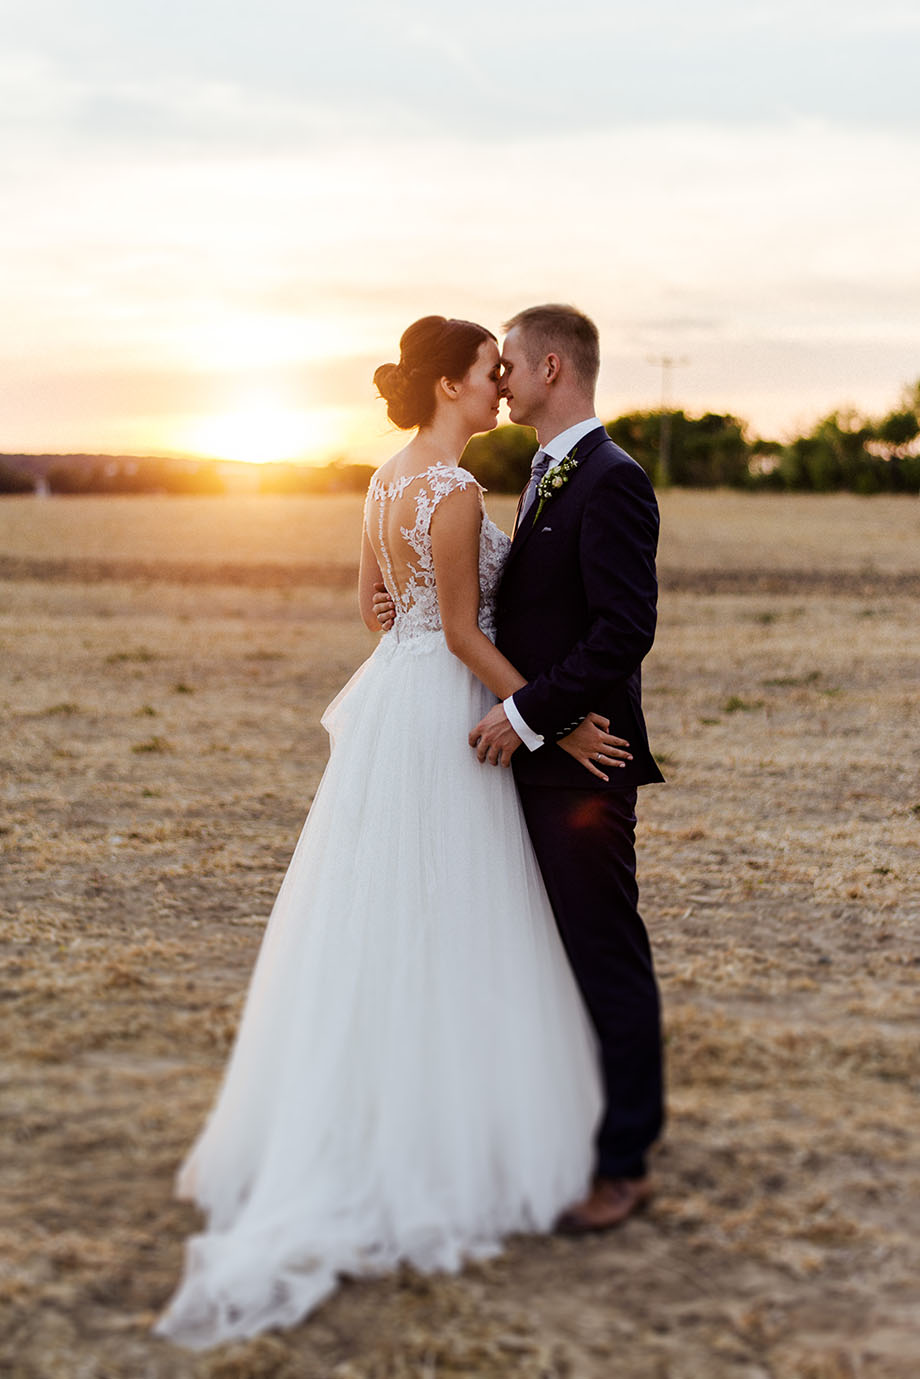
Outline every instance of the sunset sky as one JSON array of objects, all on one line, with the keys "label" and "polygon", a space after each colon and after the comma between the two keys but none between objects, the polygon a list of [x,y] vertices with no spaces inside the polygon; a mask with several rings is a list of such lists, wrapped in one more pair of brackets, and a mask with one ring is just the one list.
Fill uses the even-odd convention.
[{"label": "sunset sky", "polygon": [[437,7],[411,0],[388,3],[207,0],[0,0],[0,451],[120,450],[206,453],[235,458],[380,459],[398,445],[369,380],[412,318],[433,311],[479,319],[494,329],[520,306],[547,300],[574,301],[599,321],[604,361],[599,400],[602,417],[660,403],[663,353],[676,358],[669,399],[691,411],[734,411],[765,435],[790,435],[837,406],[884,413],[920,372],[920,10],[914,2],[655,0],[628,7],[615,0],[510,0]]}]

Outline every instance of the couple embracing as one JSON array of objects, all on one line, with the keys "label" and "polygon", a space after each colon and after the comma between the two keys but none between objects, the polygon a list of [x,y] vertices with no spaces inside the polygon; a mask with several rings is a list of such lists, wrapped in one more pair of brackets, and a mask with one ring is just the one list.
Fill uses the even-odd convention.
[{"label": "couple embracing", "polygon": [[[470,322],[426,316],[404,332],[399,363],[380,366],[374,378],[393,422],[416,435],[372,476],[365,509],[358,601],[366,624],[385,628],[378,647],[325,712],[332,753],[269,920],[219,1099],[179,1175],[179,1192],[205,1209],[208,1228],[186,1244],[185,1277],[156,1330],[193,1349],[297,1322],[333,1290],[340,1275],[378,1275],[404,1260],[427,1272],[495,1254],[508,1233],[558,1230],[578,1234],[616,1227],[651,1195],[645,1156],[663,1123],[659,1001],[646,931],[638,912],[634,842],[636,787],[662,778],[649,750],[641,706],[640,665],[655,636],[658,513],[651,485],[641,468],[609,439],[593,406],[599,361],[597,328],[575,308],[551,305],[524,310],[509,323],[501,349],[491,332]],[[510,540],[487,516],[476,479],[458,463],[470,435],[495,427],[502,397],[514,422],[536,428],[539,446]]]}]

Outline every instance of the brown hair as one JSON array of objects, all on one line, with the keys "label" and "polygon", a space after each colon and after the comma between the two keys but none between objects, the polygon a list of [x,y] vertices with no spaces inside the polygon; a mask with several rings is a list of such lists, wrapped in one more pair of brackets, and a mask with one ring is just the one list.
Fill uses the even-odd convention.
[{"label": "brown hair", "polygon": [[572,305],[546,304],[525,309],[515,315],[503,326],[506,332],[519,327],[522,336],[524,352],[530,365],[534,367],[550,352],[558,353],[570,362],[578,382],[587,391],[593,391],[598,377],[600,362],[598,329],[592,320]]},{"label": "brown hair", "polygon": [[435,385],[440,378],[459,380],[465,377],[475,360],[482,342],[496,337],[484,327],[472,322],[433,315],[421,318],[408,327],[401,337],[399,364],[384,363],[375,370],[374,383],[387,404],[387,416],[398,428],[407,429],[426,424],[435,415]]}]

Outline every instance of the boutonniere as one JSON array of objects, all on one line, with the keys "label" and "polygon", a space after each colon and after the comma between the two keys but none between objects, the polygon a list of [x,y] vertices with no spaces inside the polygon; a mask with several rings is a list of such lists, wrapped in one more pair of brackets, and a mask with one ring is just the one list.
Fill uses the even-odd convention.
[{"label": "boutonniere", "polygon": [[577,450],[577,444],[557,465],[548,470],[541,479],[537,487],[536,494],[538,502],[534,516],[534,523],[538,519],[546,501],[564,487],[578,467],[578,461],[574,458]]}]

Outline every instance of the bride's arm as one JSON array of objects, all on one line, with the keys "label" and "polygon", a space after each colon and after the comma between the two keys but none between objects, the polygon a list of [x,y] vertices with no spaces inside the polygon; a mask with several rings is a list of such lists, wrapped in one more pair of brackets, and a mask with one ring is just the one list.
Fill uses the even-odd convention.
[{"label": "bride's arm", "polygon": [[359,572],[358,591],[359,612],[362,619],[369,630],[380,633],[382,625],[378,618],[374,605],[375,586],[383,586],[383,578],[366,529],[363,533]]},{"label": "bride's arm", "polygon": [[[479,547],[482,512],[478,488],[457,489],[440,502],[431,519],[432,553],[442,626],[449,649],[502,701],[524,685],[527,681],[479,628]],[[621,766],[629,756],[626,742],[610,734],[608,721],[591,712],[577,729],[557,743],[592,774],[607,780],[599,766]],[[480,755],[480,759],[507,766],[520,739],[511,729],[511,740],[504,749]],[[491,712],[505,714],[500,704]],[[472,747],[477,730],[470,734]]]},{"label": "bride's arm", "polygon": [[439,503],[432,516],[430,529],[434,569],[441,620],[448,648],[501,700],[522,687],[527,681],[501,653],[478,626],[479,598],[479,546],[482,515],[479,489],[469,485],[466,489],[456,489]]}]

